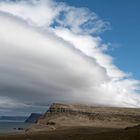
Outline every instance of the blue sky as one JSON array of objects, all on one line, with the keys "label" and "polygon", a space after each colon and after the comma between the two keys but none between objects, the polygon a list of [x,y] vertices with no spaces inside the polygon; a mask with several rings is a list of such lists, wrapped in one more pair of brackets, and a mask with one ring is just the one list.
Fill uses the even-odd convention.
[{"label": "blue sky", "polygon": [[114,61],[116,65],[124,71],[132,73],[133,75],[136,79],[140,79],[139,65],[140,53],[140,15],[139,17],[140,9],[140,1],[138,0],[56,0],[66,2],[73,6],[82,7],[87,7],[98,15],[104,20],[110,22],[111,28],[111,30],[104,32],[101,36],[104,42],[108,42],[112,43],[111,47],[115,48],[114,49],[108,52],[114,57]]},{"label": "blue sky", "polygon": [[[0,83],[0,114],[26,114],[33,112],[44,112],[50,103],[56,102],[97,105],[101,105],[123,107],[140,107],[140,89],[139,58],[140,30],[139,32],[140,18],[138,15],[140,11],[139,7],[140,3],[138,0],[133,1],[127,0],[45,0],[0,0]],[[108,28],[108,21],[111,29]],[[134,76],[129,76],[130,72]],[[104,33],[104,29],[108,29]]]}]

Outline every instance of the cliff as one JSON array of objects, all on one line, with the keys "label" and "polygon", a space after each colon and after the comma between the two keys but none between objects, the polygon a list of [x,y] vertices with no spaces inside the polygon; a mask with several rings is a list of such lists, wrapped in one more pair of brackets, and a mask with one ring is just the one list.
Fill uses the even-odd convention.
[{"label": "cliff", "polygon": [[56,129],[60,127],[69,127],[78,126],[99,127],[118,128],[124,128],[130,126],[138,125],[140,122],[140,109],[129,108],[125,108],[105,107],[97,107],[81,105],[63,104],[53,103],[55,104],[52,104],[46,113],[37,120],[36,124],[37,124],[34,128],[34,130],[36,126],[40,131],[44,125],[46,127],[48,128],[46,129],[51,128],[50,130],[52,130]]},{"label": "cliff", "polygon": [[41,118],[42,114],[34,113],[32,113],[26,120],[25,122],[28,123],[33,123],[37,122],[37,121],[39,118],[40,116]]}]

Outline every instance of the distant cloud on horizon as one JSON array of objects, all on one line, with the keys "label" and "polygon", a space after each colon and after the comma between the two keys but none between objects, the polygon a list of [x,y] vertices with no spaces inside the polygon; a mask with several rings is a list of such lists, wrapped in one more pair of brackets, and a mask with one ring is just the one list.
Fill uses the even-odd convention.
[{"label": "distant cloud on horizon", "polygon": [[81,103],[93,105],[102,105],[124,107],[140,107],[140,96],[139,92],[140,88],[140,82],[136,80],[130,75],[119,69],[113,62],[113,58],[107,54],[108,49],[108,45],[104,43],[99,34],[110,29],[110,25],[107,21],[103,21],[96,13],[90,11],[86,8],[78,8],[70,6],[65,3],[59,3],[52,0],[29,0],[9,1],[0,1],[0,115],[3,111],[4,113],[13,111],[22,114],[22,110],[28,113],[31,111],[45,111],[45,110],[49,103],[55,102],[74,103]]}]

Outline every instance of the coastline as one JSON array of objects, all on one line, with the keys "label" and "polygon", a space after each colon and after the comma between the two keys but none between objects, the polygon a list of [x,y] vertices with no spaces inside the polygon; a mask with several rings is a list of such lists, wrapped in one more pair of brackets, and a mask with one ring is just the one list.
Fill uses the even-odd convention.
[{"label": "coastline", "polygon": [[12,122],[8,121],[10,122],[0,122],[0,135],[3,134],[1,135],[6,134],[13,134],[18,133],[16,134],[21,133],[22,133],[27,129],[31,127],[32,123],[18,122]]}]

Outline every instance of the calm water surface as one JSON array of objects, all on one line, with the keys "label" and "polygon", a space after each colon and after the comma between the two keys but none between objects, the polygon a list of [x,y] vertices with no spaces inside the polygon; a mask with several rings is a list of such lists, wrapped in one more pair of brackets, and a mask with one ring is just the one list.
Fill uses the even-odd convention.
[{"label": "calm water surface", "polygon": [[23,128],[24,129],[29,128],[32,124],[31,123],[19,122],[11,122],[13,121],[9,122],[3,121],[5,122],[0,122],[0,133],[8,133],[17,132],[21,132],[24,130],[16,130],[19,128]]}]

